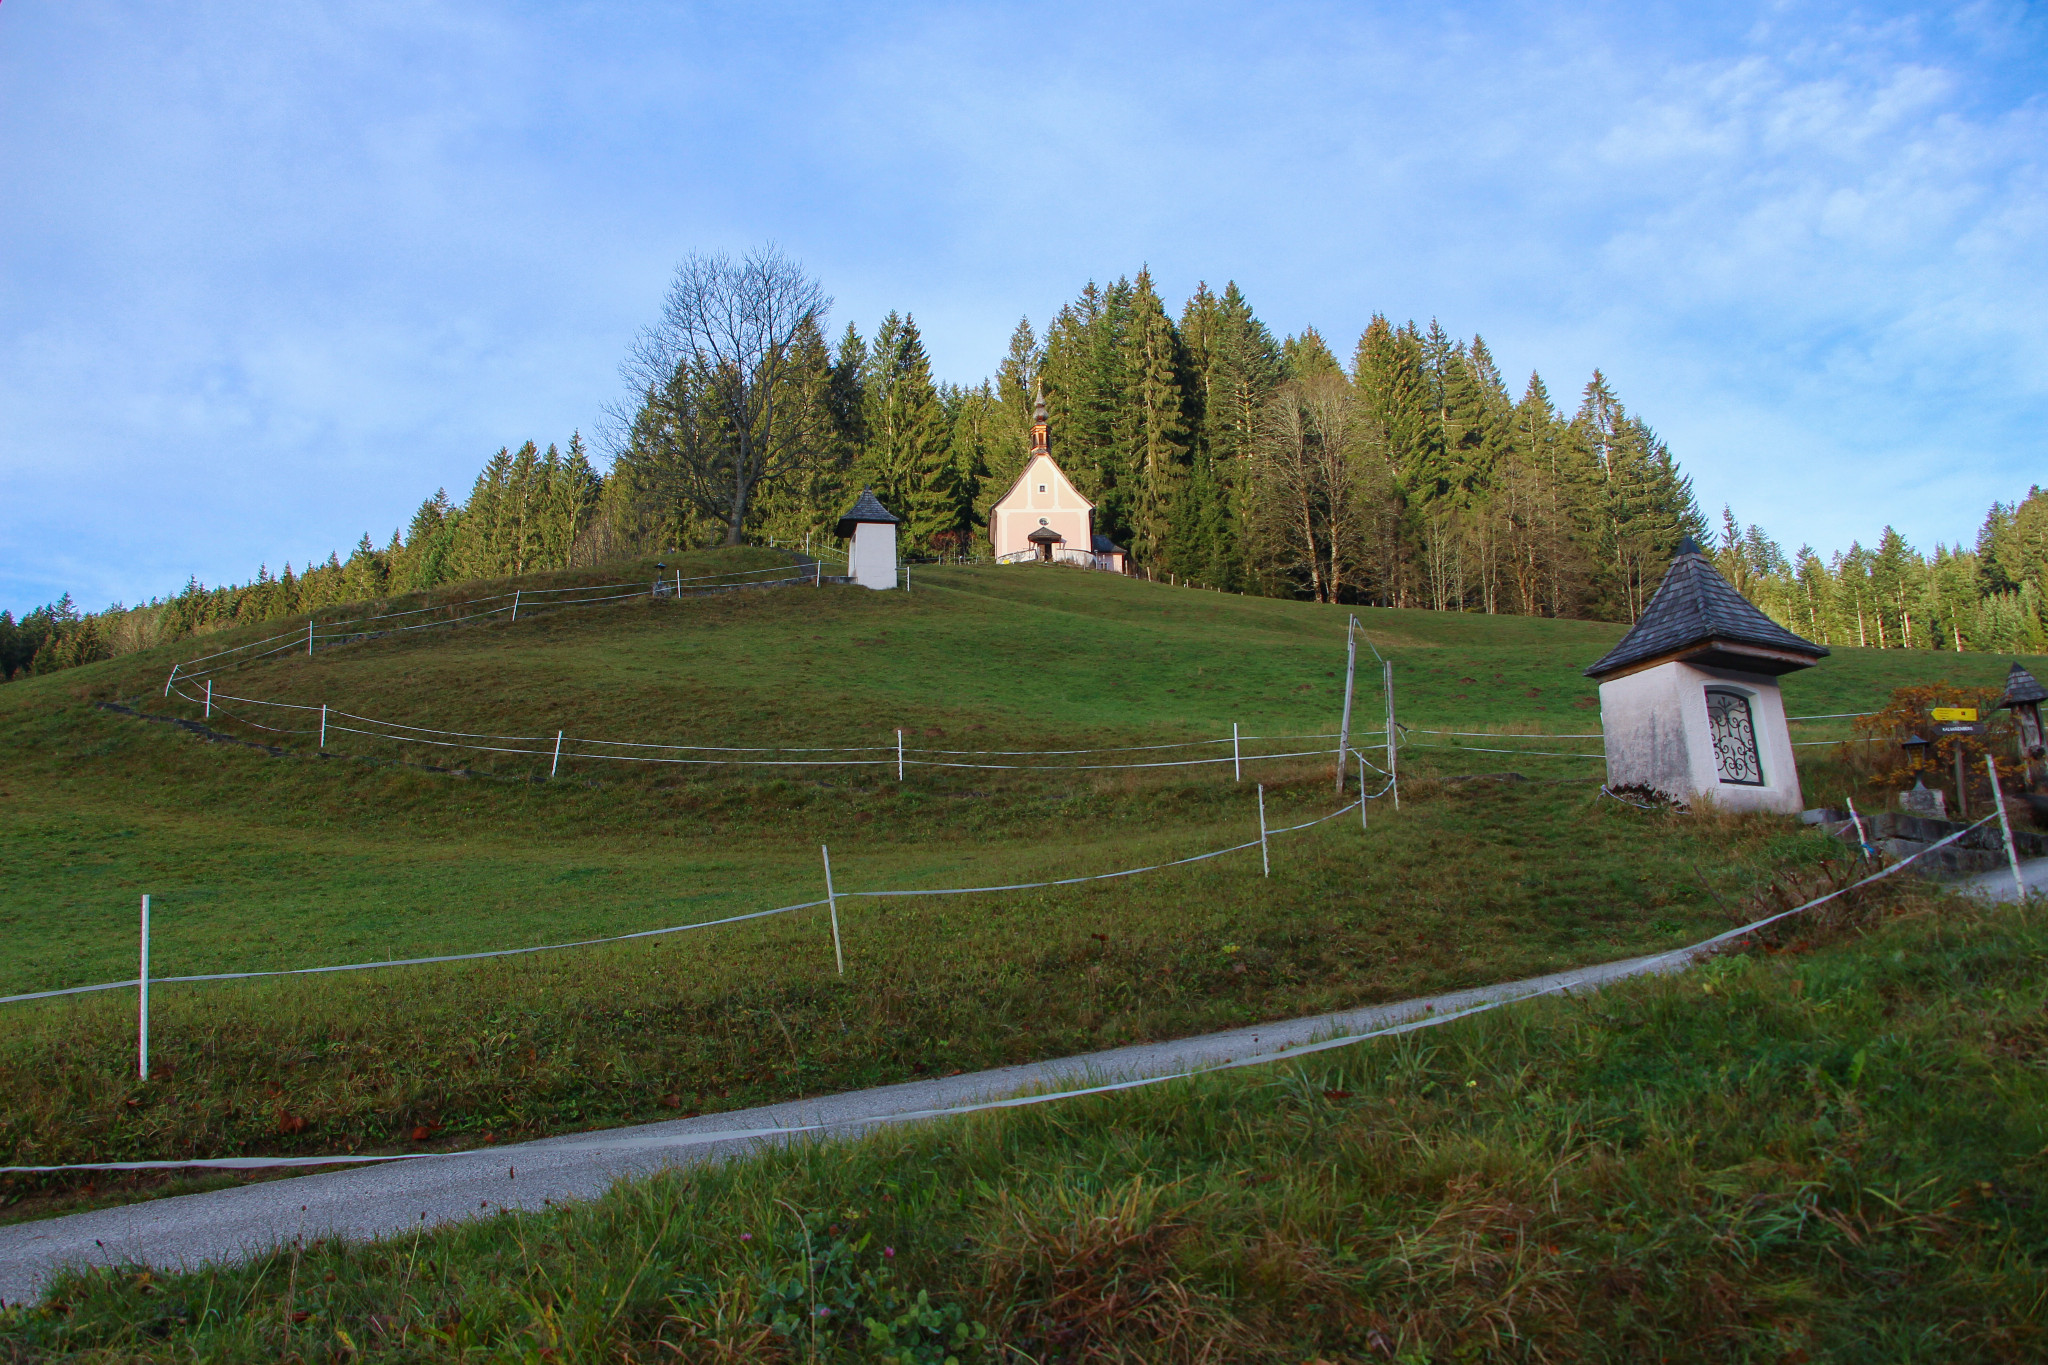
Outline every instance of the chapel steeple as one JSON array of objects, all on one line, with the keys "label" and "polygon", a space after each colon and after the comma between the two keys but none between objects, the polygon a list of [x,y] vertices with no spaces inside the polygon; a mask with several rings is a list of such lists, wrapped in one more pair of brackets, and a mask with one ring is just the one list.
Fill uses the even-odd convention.
[{"label": "chapel steeple", "polygon": [[1032,456],[1049,455],[1049,430],[1048,413],[1043,391],[1042,379],[1034,379],[1034,412],[1032,430]]}]

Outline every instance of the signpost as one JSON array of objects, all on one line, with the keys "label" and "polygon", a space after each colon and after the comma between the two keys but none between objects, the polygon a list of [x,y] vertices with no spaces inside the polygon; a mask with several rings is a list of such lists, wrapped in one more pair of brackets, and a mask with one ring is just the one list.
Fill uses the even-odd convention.
[{"label": "signpost", "polygon": [[1955,741],[1952,745],[1957,793],[1957,818],[1967,820],[1968,812],[1963,738],[1983,735],[1988,727],[1980,720],[1978,709],[1974,707],[1931,707],[1929,713],[1935,735],[1940,738],[1949,738]]}]

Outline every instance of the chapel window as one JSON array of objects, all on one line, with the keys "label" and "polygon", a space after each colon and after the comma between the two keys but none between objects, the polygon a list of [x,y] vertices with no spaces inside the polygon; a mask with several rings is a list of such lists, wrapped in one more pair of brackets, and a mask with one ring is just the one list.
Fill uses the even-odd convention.
[{"label": "chapel window", "polygon": [[1749,697],[1744,693],[1728,689],[1707,689],[1706,694],[1710,734],[1720,781],[1725,784],[1765,786]]}]

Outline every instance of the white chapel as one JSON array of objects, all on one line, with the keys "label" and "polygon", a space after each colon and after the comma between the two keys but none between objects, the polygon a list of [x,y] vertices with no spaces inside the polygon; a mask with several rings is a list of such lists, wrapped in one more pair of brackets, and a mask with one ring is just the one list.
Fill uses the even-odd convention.
[{"label": "white chapel", "polygon": [[1080,494],[1049,453],[1048,418],[1042,385],[1035,385],[1031,456],[1015,484],[991,509],[988,526],[997,563],[1062,562],[1119,573],[1129,572],[1129,553],[1094,531],[1094,504]]}]

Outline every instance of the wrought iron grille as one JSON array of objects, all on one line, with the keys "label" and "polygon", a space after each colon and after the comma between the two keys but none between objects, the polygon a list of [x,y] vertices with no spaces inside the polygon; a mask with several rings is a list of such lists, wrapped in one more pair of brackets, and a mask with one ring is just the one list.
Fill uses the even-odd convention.
[{"label": "wrought iron grille", "polygon": [[1710,689],[1706,693],[1710,732],[1720,781],[1727,784],[1765,786],[1749,698],[1740,692]]}]

